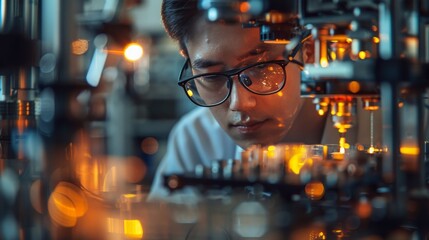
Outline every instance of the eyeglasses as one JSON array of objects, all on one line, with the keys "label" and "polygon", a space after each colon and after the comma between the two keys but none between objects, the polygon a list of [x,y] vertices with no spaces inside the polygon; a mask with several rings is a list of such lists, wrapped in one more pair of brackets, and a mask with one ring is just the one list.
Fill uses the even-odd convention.
[{"label": "eyeglasses", "polygon": [[190,100],[197,105],[205,107],[211,107],[219,105],[226,101],[231,94],[232,85],[234,76],[237,76],[241,85],[251,92],[258,95],[270,95],[278,92],[283,89],[286,83],[286,66],[291,62],[298,65],[302,69],[304,65],[293,58],[301,47],[301,43],[293,49],[287,60],[275,60],[260,62],[240,68],[230,70],[225,72],[207,73],[195,75],[188,78],[182,79],[186,72],[190,73],[190,61],[187,59],[181,70],[178,83],[184,90]]}]

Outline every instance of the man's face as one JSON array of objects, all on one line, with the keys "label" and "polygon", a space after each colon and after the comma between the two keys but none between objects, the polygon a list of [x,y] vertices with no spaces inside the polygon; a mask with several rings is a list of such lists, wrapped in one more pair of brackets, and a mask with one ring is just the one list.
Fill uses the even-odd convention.
[{"label": "man's face", "polygon": [[[220,105],[210,108],[213,115],[222,127],[242,148],[246,148],[253,144],[260,144],[264,145],[275,144],[282,140],[290,128],[301,105],[300,92],[300,70],[296,64],[289,63],[286,68],[286,85],[280,92],[270,95],[258,95],[250,92],[241,85],[235,76],[230,97]],[[283,59],[284,45],[263,44],[259,39],[259,28],[242,28],[240,24],[232,25],[216,24],[199,21],[196,25],[194,33],[187,42],[186,45],[194,74],[213,72],[219,72],[237,68],[263,61]]]}]

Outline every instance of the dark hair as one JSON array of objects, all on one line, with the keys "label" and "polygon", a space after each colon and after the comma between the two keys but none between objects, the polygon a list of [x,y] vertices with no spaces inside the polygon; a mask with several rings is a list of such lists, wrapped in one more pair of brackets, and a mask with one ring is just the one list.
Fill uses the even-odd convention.
[{"label": "dark hair", "polygon": [[165,29],[167,33],[171,38],[179,43],[180,49],[186,51],[185,42],[189,35],[192,31],[192,26],[203,13],[199,10],[197,4],[198,0],[163,0],[161,8],[161,15],[163,24]]},{"label": "dark hair", "polygon": [[[163,0],[161,7],[161,15],[163,24],[166,31],[169,36],[174,40],[178,42],[180,49],[183,54],[187,55],[187,51],[185,43],[193,31],[193,26],[196,22],[200,20],[204,13],[198,7],[198,0]],[[302,33],[303,28],[298,24],[297,15],[292,14],[288,17],[290,18],[287,22],[290,28],[290,38]]]}]

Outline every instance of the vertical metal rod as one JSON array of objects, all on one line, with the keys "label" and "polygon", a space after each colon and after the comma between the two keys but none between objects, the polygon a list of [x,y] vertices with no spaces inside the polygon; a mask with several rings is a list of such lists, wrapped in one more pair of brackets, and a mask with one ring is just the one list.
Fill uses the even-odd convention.
[{"label": "vertical metal rod", "polygon": [[425,149],[424,116],[424,106],[425,108],[424,101],[424,93],[420,93],[417,97],[417,139],[419,148],[418,161],[419,170],[418,175],[418,180],[419,190],[425,190],[426,188],[426,174],[425,159],[425,155],[424,151]]}]

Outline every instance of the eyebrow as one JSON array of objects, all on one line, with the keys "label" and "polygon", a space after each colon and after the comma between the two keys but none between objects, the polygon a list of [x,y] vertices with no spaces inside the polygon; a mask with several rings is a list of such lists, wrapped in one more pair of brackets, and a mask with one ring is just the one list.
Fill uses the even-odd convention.
[{"label": "eyebrow", "polygon": [[[262,43],[262,42],[249,51],[240,56],[239,55],[236,59],[240,62],[244,59],[261,54],[271,49],[268,44]],[[221,61],[215,61],[202,58],[196,58],[192,63],[192,68],[197,69],[213,67],[213,66],[226,65]],[[256,51],[260,50],[260,52]]]}]

